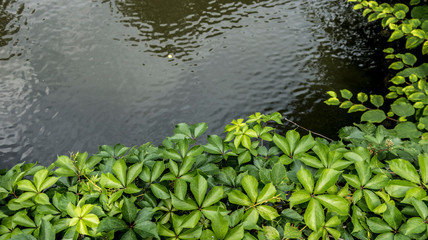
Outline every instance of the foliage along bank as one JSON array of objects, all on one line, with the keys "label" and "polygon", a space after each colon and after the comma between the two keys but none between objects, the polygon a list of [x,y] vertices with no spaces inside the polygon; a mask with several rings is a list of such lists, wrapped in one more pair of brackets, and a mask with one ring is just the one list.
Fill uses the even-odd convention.
[{"label": "foliage along bank", "polygon": [[[390,41],[403,41],[406,51],[388,48],[383,51],[391,62],[390,68],[398,72],[391,80],[388,96],[360,94],[355,96],[349,91],[331,92],[327,104],[340,106],[350,112],[363,111],[360,124],[343,128],[339,133],[340,141],[330,142],[321,138],[315,138],[310,134],[303,136],[292,130],[283,135],[279,135],[271,123],[282,124],[279,112],[266,115],[255,113],[245,120],[237,119],[225,127],[226,138],[215,135],[208,136],[206,144],[199,144],[199,137],[208,129],[205,123],[190,125],[178,123],[172,136],[164,140],[160,147],[150,144],[129,148],[119,144],[114,146],[101,146],[97,154],[78,153],[59,157],[50,167],[31,164],[19,164],[0,175],[0,239],[259,239],[428,239],[428,209],[427,203],[428,169],[428,147],[427,137],[428,123],[427,90],[428,63],[416,59],[426,59],[428,44],[428,7],[424,2],[413,0],[405,3],[390,4],[373,1],[354,1],[356,10],[363,9],[363,13],[371,21],[379,20],[383,27],[391,30]],[[380,124],[386,120],[394,126],[389,129]]]}]

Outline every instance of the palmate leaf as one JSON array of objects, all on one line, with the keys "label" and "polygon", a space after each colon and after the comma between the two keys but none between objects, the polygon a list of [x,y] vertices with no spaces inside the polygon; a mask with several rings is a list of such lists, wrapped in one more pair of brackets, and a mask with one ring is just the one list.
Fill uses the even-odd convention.
[{"label": "palmate leaf", "polygon": [[215,186],[209,191],[202,205],[202,208],[205,208],[210,206],[216,203],[222,199],[223,197],[223,187],[221,186]]},{"label": "palmate leaf", "polygon": [[349,211],[350,202],[347,200],[343,198],[336,195],[319,195],[315,197],[319,202],[330,210],[342,216],[344,216],[348,215]]},{"label": "palmate leaf", "polygon": [[297,175],[297,177],[299,181],[305,189],[307,191],[310,193],[312,193],[314,188],[314,180],[310,171],[306,169],[302,166],[298,172]]},{"label": "palmate leaf", "polygon": [[116,217],[106,217],[102,219],[97,228],[97,231],[100,232],[119,231],[121,231],[129,228],[129,227],[123,220]]},{"label": "palmate leaf", "polygon": [[243,177],[241,181],[242,186],[246,192],[250,199],[252,203],[255,203],[258,195],[258,182],[256,178],[250,175],[247,175]]},{"label": "palmate leaf", "polygon": [[391,170],[401,177],[414,183],[419,184],[420,184],[420,178],[418,173],[414,166],[408,161],[403,159],[393,159],[395,160],[388,161],[389,166]]},{"label": "palmate leaf", "polygon": [[319,194],[324,192],[329,188],[336,183],[341,173],[340,171],[337,171],[333,169],[324,169],[321,174],[321,175],[316,184],[314,191],[315,194]]},{"label": "palmate leaf", "polygon": [[192,180],[190,184],[190,189],[194,196],[199,207],[200,206],[201,206],[207,191],[207,182],[204,177],[200,176],[202,175],[197,174]]}]

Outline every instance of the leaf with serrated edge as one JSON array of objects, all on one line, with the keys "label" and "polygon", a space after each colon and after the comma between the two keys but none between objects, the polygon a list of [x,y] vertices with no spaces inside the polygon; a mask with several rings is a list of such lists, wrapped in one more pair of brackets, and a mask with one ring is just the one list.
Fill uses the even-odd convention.
[{"label": "leaf with serrated edge", "polygon": [[192,179],[192,180],[190,184],[190,189],[198,204],[198,206],[201,206],[207,191],[207,183],[206,179],[202,176],[198,174]]},{"label": "leaf with serrated edge", "polygon": [[312,175],[310,171],[301,166],[300,170],[297,173],[297,177],[300,182],[305,189],[310,193],[312,193],[314,188],[314,180]]},{"label": "leaf with serrated edge", "polygon": [[314,192],[315,194],[319,194],[325,192],[325,191],[336,183],[341,173],[340,171],[337,171],[333,169],[324,169],[321,174],[321,175],[316,184]]},{"label": "leaf with serrated edge", "polygon": [[216,203],[223,198],[223,187],[221,186],[215,186],[209,191],[202,205],[202,208],[204,208],[212,205]]},{"label": "leaf with serrated edge", "polygon": [[312,198],[309,203],[304,215],[304,219],[306,224],[310,229],[314,231],[320,228],[324,222],[325,220],[324,211],[319,201],[313,198]]},{"label": "leaf with serrated edge", "polygon": [[250,175],[247,175],[243,177],[241,181],[242,186],[248,195],[252,203],[255,203],[258,195],[258,182],[256,178]]}]

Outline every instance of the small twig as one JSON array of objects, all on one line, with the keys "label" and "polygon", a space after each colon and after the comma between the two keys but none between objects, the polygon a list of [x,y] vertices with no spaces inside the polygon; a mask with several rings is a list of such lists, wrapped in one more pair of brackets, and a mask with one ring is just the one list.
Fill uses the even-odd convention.
[{"label": "small twig", "polygon": [[301,128],[306,131],[315,135],[317,135],[330,141],[334,141],[334,140],[323,135],[316,132],[310,130],[304,127],[303,127],[296,123],[290,120],[285,117],[284,116],[284,120],[285,120],[291,123],[300,128]]}]

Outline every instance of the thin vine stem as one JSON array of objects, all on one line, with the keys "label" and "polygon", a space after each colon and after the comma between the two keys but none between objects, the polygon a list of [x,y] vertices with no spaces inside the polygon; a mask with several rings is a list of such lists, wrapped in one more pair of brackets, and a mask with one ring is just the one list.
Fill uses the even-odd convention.
[{"label": "thin vine stem", "polygon": [[304,130],[315,135],[319,136],[328,140],[332,142],[333,140],[334,142],[334,140],[328,137],[316,132],[310,130],[292,121],[285,117],[283,117],[284,119],[285,120]]}]

